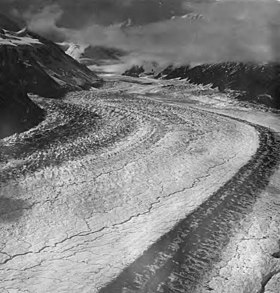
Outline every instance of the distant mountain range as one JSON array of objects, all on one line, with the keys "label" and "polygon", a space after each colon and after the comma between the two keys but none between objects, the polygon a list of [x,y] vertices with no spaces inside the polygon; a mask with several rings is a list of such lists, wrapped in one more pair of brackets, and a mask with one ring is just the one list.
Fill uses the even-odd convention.
[{"label": "distant mountain range", "polygon": [[195,66],[186,65],[182,66],[174,66],[170,65],[160,72],[154,70],[155,74],[150,68],[148,71],[142,66],[134,66],[125,72],[124,75],[137,77],[145,75],[152,75],[156,78],[171,79],[179,78],[188,80],[192,83],[199,84],[212,84],[213,89],[217,87],[222,93],[227,89],[236,90],[238,94],[237,98],[241,100],[262,104],[263,104],[269,107],[280,109],[280,64],[275,63],[259,64],[248,62],[222,62],[224,63],[207,64],[203,64]]},{"label": "distant mountain range", "polygon": [[44,112],[38,107],[28,98],[27,93],[31,93],[48,98],[60,98],[67,92],[73,90],[81,90],[99,86],[102,80],[92,71],[69,56],[58,46],[52,42],[40,36],[25,29],[18,31],[18,26],[6,17],[0,15],[0,138],[15,132],[24,130],[39,122]]}]

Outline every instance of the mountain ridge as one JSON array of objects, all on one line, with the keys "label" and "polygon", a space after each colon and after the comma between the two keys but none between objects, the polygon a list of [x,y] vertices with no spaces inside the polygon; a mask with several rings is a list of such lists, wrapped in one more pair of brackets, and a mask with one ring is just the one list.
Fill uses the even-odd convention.
[{"label": "mountain ridge", "polygon": [[260,64],[252,62],[223,62],[219,63],[202,64],[193,66],[189,65],[170,65],[160,72],[155,73],[147,72],[143,66],[133,66],[122,74],[137,77],[153,74],[156,79],[160,78],[165,79],[185,79],[192,83],[206,85],[211,84],[213,88],[217,88],[222,92],[230,89],[236,91],[236,98],[242,101],[247,101],[267,106],[273,108],[280,109],[280,64],[276,63],[272,63]]}]

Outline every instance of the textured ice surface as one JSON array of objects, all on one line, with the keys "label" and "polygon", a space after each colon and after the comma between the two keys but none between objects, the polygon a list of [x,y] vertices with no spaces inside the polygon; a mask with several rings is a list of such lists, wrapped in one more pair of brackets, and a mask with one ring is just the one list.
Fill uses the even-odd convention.
[{"label": "textured ice surface", "polygon": [[[143,90],[149,82],[111,80],[106,89],[69,94],[63,102],[36,100],[48,113],[45,121],[35,129],[1,140],[1,188],[0,192],[2,204],[0,237],[1,253],[0,290],[39,292],[96,292],[115,277],[163,235],[172,229],[176,223],[196,208],[233,176],[257,151],[259,140],[256,130],[247,124],[197,109],[190,108],[188,104],[167,102],[168,94],[157,82],[151,85],[158,96],[150,95]],[[170,91],[181,97],[186,92],[172,87]]]}]

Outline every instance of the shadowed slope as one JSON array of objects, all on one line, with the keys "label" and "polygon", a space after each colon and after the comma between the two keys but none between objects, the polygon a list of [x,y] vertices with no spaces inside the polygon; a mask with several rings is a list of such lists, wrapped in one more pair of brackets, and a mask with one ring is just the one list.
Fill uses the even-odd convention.
[{"label": "shadowed slope", "polygon": [[[24,85],[19,75],[20,70],[23,66],[16,58],[8,60],[2,58],[0,66],[0,138],[11,135],[16,132],[24,131],[38,124],[43,118],[43,110],[33,103],[28,97],[25,90]],[[3,47],[0,47],[0,52],[3,52]]]}]

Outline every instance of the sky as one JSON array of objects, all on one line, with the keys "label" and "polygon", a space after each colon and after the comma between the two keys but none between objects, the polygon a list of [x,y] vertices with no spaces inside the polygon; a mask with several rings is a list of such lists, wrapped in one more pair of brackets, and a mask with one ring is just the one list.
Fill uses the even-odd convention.
[{"label": "sky", "polygon": [[[109,25],[125,21],[130,17],[135,25],[139,25],[158,21],[170,18],[172,15],[183,14],[189,10],[185,0],[78,0],[9,0],[0,0],[0,7],[1,11],[16,16],[29,16],[34,15],[47,8],[48,7],[59,10],[61,12],[57,25],[70,28],[79,28],[92,23],[103,25]],[[199,3],[199,0],[193,1]]]},{"label": "sky", "polygon": [[15,19],[26,22],[29,28],[56,41],[65,41],[86,44],[116,47],[132,52],[130,62],[141,62],[148,59],[160,62],[175,63],[208,63],[220,61],[243,61],[264,62],[280,60],[280,2],[273,0],[145,0],[26,0],[0,0],[0,12],[10,16]]}]

